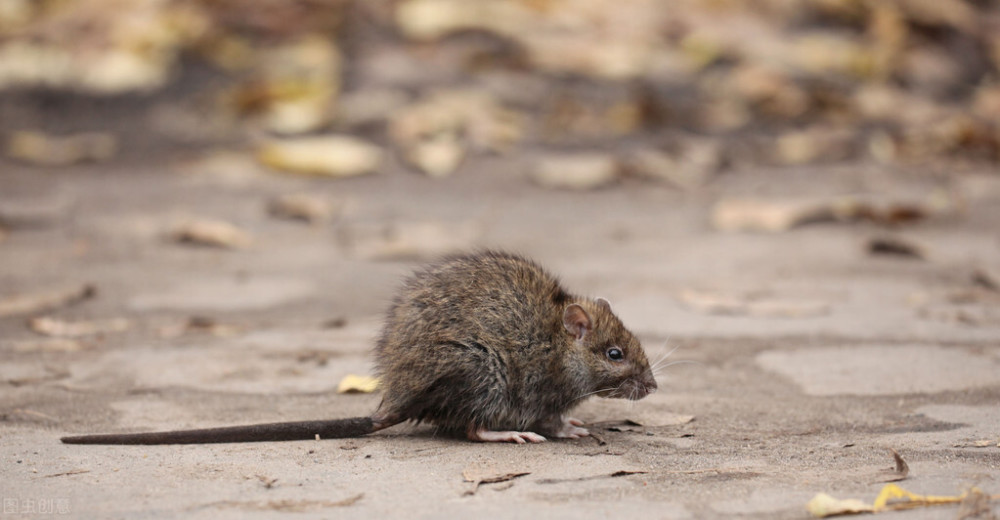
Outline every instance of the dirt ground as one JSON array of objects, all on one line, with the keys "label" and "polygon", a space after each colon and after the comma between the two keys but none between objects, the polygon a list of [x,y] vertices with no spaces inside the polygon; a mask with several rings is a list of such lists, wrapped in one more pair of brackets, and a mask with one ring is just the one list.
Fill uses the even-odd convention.
[{"label": "dirt ground", "polygon": [[[973,485],[1000,494],[1000,296],[974,281],[976,270],[1000,267],[1000,177],[986,171],[947,175],[858,164],[824,168],[734,171],[693,194],[632,180],[607,189],[580,193],[545,190],[523,178],[518,157],[471,160],[453,177],[440,182],[393,167],[374,175],[338,181],[283,176],[235,166],[194,169],[191,156],[173,155],[49,171],[7,162],[0,166],[0,205],[10,228],[0,247],[0,290],[5,296],[91,284],[97,293],[82,302],[0,318],[0,491],[4,518],[62,515],[79,518],[398,518],[489,517],[806,518],[805,503],[818,492],[872,502],[897,451],[910,467],[902,487],[920,494],[957,495]],[[370,373],[368,352],[396,282],[423,259],[450,248],[494,247],[523,252],[550,268],[574,291],[609,298],[625,323],[641,338],[650,357],[684,361],[658,373],[660,391],[639,402],[592,399],[575,412],[600,437],[525,445],[480,444],[438,435],[429,426],[400,426],[366,438],[238,445],[130,447],[61,445],[58,437],[71,433],[132,431],[355,416],[374,410],[379,395],[335,393],[343,375]],[[888,197],[922,196],[942,188],[963,201],[960,213],[895,229],[864,223],[818,223],[775,234],[722,233],[711,229],[711,204],[731,196],[807,197],[865,193]],[[233,250],[180,244],[169,237],[173,227],[190,218],[226,219],[253,235],[251,246]],[[318,226],[276,219],[266,209],[276,195],[303,192],[335,202],[340,216]],[[125,319],[128,329],[68,340],[29,331],[28,319],[40,315],[76,323]],[[868,253],[866,240],[887,234],[923,244],[924,259]],[[955,505],[879,515],[886,518],[958,518]],[[724,313],[692,303],[692,294],[738,301]],[[488,480],[513,473],[525,474],[500,483]]]}]

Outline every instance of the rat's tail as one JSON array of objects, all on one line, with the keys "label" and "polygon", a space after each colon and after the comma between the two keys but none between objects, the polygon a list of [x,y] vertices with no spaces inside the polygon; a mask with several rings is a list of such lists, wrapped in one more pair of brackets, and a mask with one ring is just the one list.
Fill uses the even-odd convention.
[{"label": "rat's tail", "polygon": [[179,444],[234,443],[342,438],[363,436],[395,424],[384,421],[375,422],[371,416],[353,418],[329,420],[275,423],[191,430],[124,434],[104,434],[62,437],[61,442],[68,444],[135,445]]}]

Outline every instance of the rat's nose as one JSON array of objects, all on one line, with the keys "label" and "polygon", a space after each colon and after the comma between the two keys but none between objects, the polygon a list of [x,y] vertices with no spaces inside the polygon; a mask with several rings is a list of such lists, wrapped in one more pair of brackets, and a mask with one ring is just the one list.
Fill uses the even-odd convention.
[{"label": "rat's nose", "polygon": [[646,389],[648,394],[654,392],[659,388],[652,373],[650,372],[646,372],[642,380],[642,384]]}]

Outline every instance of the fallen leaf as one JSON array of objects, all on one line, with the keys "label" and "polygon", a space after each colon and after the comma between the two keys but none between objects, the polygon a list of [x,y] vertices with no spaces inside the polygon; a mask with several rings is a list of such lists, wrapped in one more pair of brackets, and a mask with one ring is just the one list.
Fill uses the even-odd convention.
[{"label": "fallen leaf", "polygon": [[882,471],[876,482],[895,482],[905,480],[908,475],[909,469],[908,465],[905,461],[895,450],[890,448],[891,453],[893,457],[895,465],[894,469]]},{"label": "fallen leaf", "polygon": [[[838,500],[825,493],[820,493],[813,497],[806,506],[809,513],[817,517],[824,517],[865,513],[876,513],[912,509],[920,507],[961,503],[971,496],[983,493],[977,488],[973,487],[958,496],[939,496],[914,494],[890,482],[881,489],[873,504],[869,505],[860,500],[854,499]],[[1000,499],[1000,495],[986,496],[986,500],[995,500]]]},{"label": "fallen leaf", "polygon": [[829,201],[797,199],[789,200],[768,200],[741,198],[724,199],[716,203],[712,210],[711,220],[714,228],[720,231],[731,232],[738,231],[783,232],[807,223],[833,220],[835,215]]},{"label": "fallen leaf", "polygon": [[86,321],[78,321],[72,322],[46,316],[33,318],[28,323],[30,330],[43,335],[71,338],[124,331],[129,327],[129,321],[123,318],[115,318],[106,320]]},{"label": "fallen leaf", "polygon": [[[436,159],[446,166],[450,162],[457,162],[466,147],[474,151],[503,152],[522,137],[524,123],[522,114],[505,107],[486,91],[471,89],[452,89],[432,92],[418,101],[397,111],[390,119],[388,132],[394,143],[409,156],[415,147],[437,143],[437,149],[433,153],[441,156]],[[461,146],[457,146],[460,136]]]},{"label": "fallen leaf", "polygon": [[182,224],[175,229],[172,234],[173,239],[182,243],[233,249],[245,248],[250,246],[253,241],[249,234],[230,223],[218,220],[202,219],[192,221]]},{"label": "fallen leaf", "polygon": [[375,377],[351,374],[347,374],[339,383],[337,389],[337,393],[370,393],[374,392],[378,389],[379,379]]},{"label": "fallen leaf", "polygon": [[609,474],[601,474],[574,478],[548,479],[542,479],[535,482],[539,484],[555,484],[559,483],[595,480],[607,478],[615,478],[632,475],[641,474],[646,474],[649,472],[642,470],[620,470]]},{"label": "fallen leaf", "polygon": [[21,314],[25,314],[52,309],[69,305],[94,297],[97,289],[91,284],[82,284],[16,295],[0,298],[0,317]]},{"label": "fallen leaf", "polygon": [[1000,447],[1000,439],[979,439],[977,440],[960,443],[953,444],[953,447],[960,448],[968,448],[966,447],[978,448],[993,447],[995,446]]},{"label": "fallen leaf", "polygon": [[334,213],[334,207],[328,200],[309,194],[285,194],[272,200],[268,208],[271,215],[286,219],[299,220],[315,224],[329,220]]},{"label": "fallen leaf", "polygon": [[78,340],[66,338],[56,338],[58,339],[35,340],[27,340],[15,341],[13,344],[13,350],[20,352],[77,352],[85,349],[85,345]]},{"label": "fallen leaf", "polygon": [[77,469],[64,472],[46,475],[41,478],[51,478],[58,477],[75,475],[88,473],[92,470],[80,469]]},{"label": "fallen leaf", "polygon": [[476,493],[481,485],[507,482],[526,475],[530,475],[530,472],[516,472],[504,474],[481,477],[470,474],[469,470],[464,470],[463,475],[464,482],[474,483],[472,488],[463,493],[465,497]]},{"label": "fallen leaf", "polygon": [[108,160],[116,154],[118,144],[115,136],[105,133],[87,133],[58,137],[38,132],[21,131],[13,133],[7,143],[7,155],[12,158],[39,166],[66,166],[83,162],[95,162]]},{"label": "fallen leaf", "polygon": [[298,134],[316,130],[328,123],[339,92],[340,82],[340,53],[330,38],[307,33],[287,43],[263,46],[253,53],[252,71],[244,83],[236,87],[228,96],[234,106],[242,113],[257,116],[268,130],[281,134]]},{"label": "fallen leaf", "polygon": [[531,179],[543,187],[578,190],[588,190],[607,186],[615,182],[618,177],[618,165],[614,158],[608,155],[593,153],[581,153],[568,155],[553,155],[541,158],[536,164],[531,173]]},{"label": "fallen leaf", "polygon": [[907,258],[923,260],[927,258],[927,250],[923,245],[919,244],[912,240],[896,236],[882,236],[869,239],[866,246],[868,253],[874,255],[886,255]]},{"label": "fallen leaf", "polygon": [[779,163],[786,165],[795,165],[842,160],[851,156],[850,141],[853,135],[850,131],[826,128],[813,128],[800,131],[793,131],[783,134],[775,141],[776,145],[775,156]]},{"label": "fallen leaf", "polygon": [[317,136],[271,140],[260,147],[257,153],[257,160],[270,168],[291,173],[332,177],[347,177],[367,174],[375,171],[382,163],[382,150],[377,145],[349,136],[333,135]]},{"label": "fallen leaf", "polygon": [[162,328],[159,332],[162,337],[176,337],[188,332],[208,334],[215,337],[232,337],[240,334],[240,328],[230,324],[221,323],[211,317],[201,316],[191,316],[181,324]]},{"label": "fallen leaf", "polygon": [[1000,272],[984,267],[979,267],[974,272],[972,276],[972,280],[975,284],[992,291],[1000,291]]},{"label": "fallen leaf", "polygon": [[625,168],[629,173],[647,179],[665,181],[680,189],[689,190],[703,186],[719,172],[725,162],[721,148],[717,143],[710,141],[691,141],[681,146],[680,150],[673,152],[654,149],[645,149],[634,152],[627,158]]},{"label": "fallen leaf", "polygon": [[857,499],[837,499],[825,493],[818,493],[806,504],[806,508],[809,513],[816,517],[823,518],[831,516],[846,515],[874,512],[874,507]]},{"label": "fallen leaf", "polygon": [[439,178],[451,175],[459,166],[463,159],[465,152],[462,146],[454,135],[448,134],[443,134],[434,138],[426,139],[412,145],[406,154],[406,158],[408,162],[432,178]]}]

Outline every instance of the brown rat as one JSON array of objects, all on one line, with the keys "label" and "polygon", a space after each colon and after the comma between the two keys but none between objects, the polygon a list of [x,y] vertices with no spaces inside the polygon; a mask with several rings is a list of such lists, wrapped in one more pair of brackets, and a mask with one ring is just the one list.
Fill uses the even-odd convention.
[{"label": "brown rat", "polygon": [[563,415],[592,394],[610,398],[641,399],[658,388],[640,342],[623,325],[606,300],[579,297],[566,292],[552,275],[530,260],[508,253],[490,251],[450,257],[419,270],[406,281],[389,309],[382,333],[373,352],[384,400],[370,417],[241,426],[181,431],[63,437],[64,444],[177,444],[270,441],[353,437],[368,434],[405,421],[425,421],[477,441],[542,442],[548,436],[574,438],[588,435],[581,422]]}]

